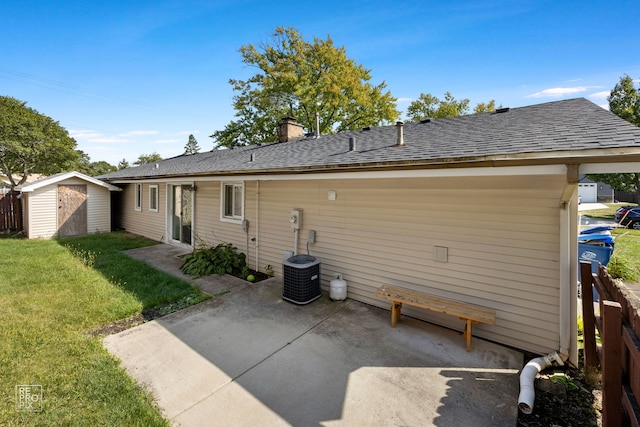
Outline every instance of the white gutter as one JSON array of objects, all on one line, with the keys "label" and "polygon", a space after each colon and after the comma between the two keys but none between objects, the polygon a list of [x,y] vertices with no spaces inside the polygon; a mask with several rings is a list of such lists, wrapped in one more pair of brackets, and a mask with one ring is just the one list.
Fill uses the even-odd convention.
[{"label": "white gutter", "polygon": [[[315,180],[319,179],[326,180],[404,178],[453,177],[511,176],[542,175],[566,175],[566,165],[540,165],[538,166],[518,166],[496,167],[462,168],[428,169],[394,170],[353,172],[319,173],[256,174],[236,175],[200,176],[196,175],[189,177],[199,182],[217,181],[258,181]],[[184,177],[160,177],[156,178],[114,180],[113,183],[119,184],[162,181],[168,183],[184,181]]]}]

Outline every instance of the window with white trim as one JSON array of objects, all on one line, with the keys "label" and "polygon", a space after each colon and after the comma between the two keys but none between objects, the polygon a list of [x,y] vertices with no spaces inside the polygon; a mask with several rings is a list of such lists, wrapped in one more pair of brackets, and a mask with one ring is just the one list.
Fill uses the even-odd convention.
[{"label": "window with white trim", "polygon": [[142,184],[135,184],[135,190],[134,188],[135,196],[135,204],[134,208],[137,212],[142,210]]},{"label": "window with white trim", "polygon": [[221,215],[222,219],[235,220],[242,220],[243,216],[244,187],[244,183],[233,182],[235,183],[223,183],[221,189],[222,193],[221,197],[222,203]]},{"label": "window with white trim", "polygon": [[158,212],[158,185],[150,185],[149,188],[149,211],[154,212]]}]

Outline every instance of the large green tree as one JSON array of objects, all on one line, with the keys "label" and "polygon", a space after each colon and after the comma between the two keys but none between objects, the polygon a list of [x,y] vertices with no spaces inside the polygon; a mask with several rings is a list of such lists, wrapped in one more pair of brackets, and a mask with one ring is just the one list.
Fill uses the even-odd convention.
[{"label": "large green tree", "polygon": [[636,88],[635,89],[633,79],[628,75],[624,75],[611,91],[608,99],[610,111],[622,118],[640,127],[640,87]]},{"label": "large green tree", "polygon": [[26,106],[26,102],[7,96],[0,96],[0,173],[7,177],[12,188],[24,183],[30,174],[42,174],[46,175],[73,170],[78,165],[83,153],[76,149],[76,142],[59,123],[31,108]]},{"label": "large green tree", "polygon": [[464,115],[468,113],[469,109],[469,99],[465,99],[458,101],[450,92],[446,92],[443,101],[429,93],[421,93],[419,97],[408,106],[406,114],[410,121],[419,121],[428,118],[441,118]]},{"label": "large green tree", "polygon": [[[415,122],[429,118],[441,118],[452,117],[469,114],[469,109],[470,99],[457,100],[450,92],[446,92],[443,100],[429,93],[421,93],[417,99],[410,103],[407,109],[406,115],[409,121]],[[474,113],[491,112],[495,111],[495,99],[487,103],[478,103],[474,109]]]},{"label": "large green tree", "polygon": [[[631,77],[625,74],[611,91],[608,98],[609,108],[611,112],[637,126],[640,126],[640,88],[635,88],[634,83]],[[591,174],[587,177],[596,182],[602,182],[608,184],[615,190],[630,192],[635,192],[640,202],[640,173],[623,173],[621,174]]]},{"label": "large green tree", "polygon": [[[481,102],[476,104],[474,108],[474,114],[489,112],[494,112],[496,109],[495,100],[492,100],[487,103]],[[502,104],[498,106],[498,108],[502,108]]]},{"label": "large green tree", "polygon": [[138,158],[133,164],[137,166],[145,164],[152,163],[162,160],[162,158],[160,154],[156,152],[154,152],[150,154],[141,154]]},{"label": "large green tree", "polygon": [[257,47],[251,44],[240,47],[240,52],[244,63],[256,69],[257,73],[246,80],[231,79],[230,83],[236,93],[232,99],[236,117],[224,129],[216,131],[211,136],[218,146],[233,146],[278,141],[277,124],[283,116],[293,116],[309,132],[316,131],[315,114],[319,114],[319,130],[321,134],[333,133],[348,130],[360,129],[366,126],[390,123],[400,117],[395,105],[396,98],[392,97],[384,82],[376,85],[370,83],[372,72],[349,58],[344,47],[336,47],[329,35],[326,40],[314,38],[313,42],[306,41],[295,28],[277,27],[271,40]]},{"label": "large green tree", "polygon": [[96,176],[109,173],[117,170],[117,168],[105,161],[100,161],[92,162],[89,156],[85,153],[81,152],[81,157],[77,163],[75,168],[77,171],[89,176]]}]

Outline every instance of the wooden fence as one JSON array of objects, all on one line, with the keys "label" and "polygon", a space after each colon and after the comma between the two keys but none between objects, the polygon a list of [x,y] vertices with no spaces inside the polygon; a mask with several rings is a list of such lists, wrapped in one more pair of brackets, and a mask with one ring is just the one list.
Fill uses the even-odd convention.
[{"label": "wooden fence", "polygon": [[19,197],[20,193],[18,192],[9,192],[5,194],[0,194],[0,232],[18,232],[23,231],[23,223],[22,204]]},{"label": "wooden fence", "polygon": [[[630,293],[616,284],[603,266],[599,266],[598,274],[591,273],[591,262],[580,262],[582,280],[581,284],[584,331],[584,361],[587,374],[593,373],[600,366],[602,374],[602,426],[607,427],[624,425],[640,426],[640,343],[638,337],[640,330],[640,305]],[[598,312],[594,309],[592,284],[599,293]],[[595,335],[596,327],[600,334],[602,344],[597,344]]]},{"label": "wooden fence", "polygon": [[616,201],[630,203],[634,203],[638,204],[639,203],[638,194],[634,192],[630,192],[614,190],[614,198]]}]

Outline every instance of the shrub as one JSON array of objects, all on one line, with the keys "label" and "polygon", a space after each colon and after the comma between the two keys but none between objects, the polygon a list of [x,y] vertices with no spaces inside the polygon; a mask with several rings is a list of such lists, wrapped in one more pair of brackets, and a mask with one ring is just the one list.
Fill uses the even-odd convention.
[{"label": "shrub", "polygon": [[196,249],[190,254],[185,257],[185,261],[181,268],[182,272],[197,278],[213,274],[217,274],[222,275],[227,274],[244,277],[247,271],[246,260],[245,254],[237,251],[237,248],[229,243],[222,243],[215,246],[208,246]]}]

